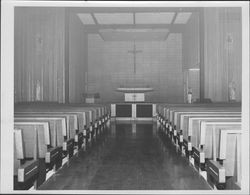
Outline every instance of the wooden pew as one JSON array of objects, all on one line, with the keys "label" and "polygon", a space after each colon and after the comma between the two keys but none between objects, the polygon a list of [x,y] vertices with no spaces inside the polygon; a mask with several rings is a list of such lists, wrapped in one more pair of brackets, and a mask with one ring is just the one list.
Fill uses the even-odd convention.
[{"label": "wooden pew", "polygon": [[56,118],[40,116],[35,116],[37,117],[31,116],[18,116],[20,117],[15,116],[14,121],[15,122],[47,122],[49,123],[50,137],[50,145],[48,146],[48,150],[46,153],[45,162],[49,169],[55,168],[53,169],[56,170],[62,165],[62,157],[63,159],[62,153],[62,149],[64,140],[62,130],[64,127],[66,123],[64,118]]},{"label": "wooden pew", "polygon": [[92,104],[91,107],[85,107],[87,106],[81,107],[78,106],[77,109],[82,110],[89,110],[87,111],[91,112],[91,125],[89,126],[93,126],[90,129],[90,140],[96,140],[98,136],[103,130],[104,129],[103,126],[104,125],[106,121],[105,120],[104,109],[101,108],[103,107],[92,107]]},{"label": "wooden pew", "polygon": [[240,189],[241,185],[241,176],[242,172],[241,167],[242,160],[241,153],[241,129],[221,129],[220,131],[219,142],[219,158],[214,158],[208,161],[207,166],[207,170],[209,179],[212,178],[212,180],[215,184],[218,189]]},{"label": "wooden pew", "polygon": [[[79,107],[70,107],[65,110],[70,110],[76,112],[84,112],[88,119],[88,122],[86,119],[86,126],[83,131],[84,131],[86,132],[83,132],[84,142],[84,143],[88,144],[87,143],[91,144],[92,141],[94,141],[95,134],[95,130],[94,126],[95,120],[96,120],[98,115],[96,114],[98,113],[97,109],[89,107],[81,107],[77,106]],[[86,128],[86,131],[85,130]]]},{"label": "wooden pew", "polygon": [[77,105],[77,109],[84,109],[84,110],[88,109],[92,112],[91,119],[91,124],[89,129],[90,131],[89,141],[94,140],[96,140],[99,135],[103,132],[104,128],[104,124],[107,122],[108,118],[108,112],[106,115],[105,111],[105,107],[97,105],[92,105],[92,103],[90,107],[90,105],[85,105],[81,107],[82,106]]},{"label": "wooden pew", "polygon": [[169,119],[172,124],[176,124],[179,118],[178,115],[186,113],[191,113],[189,112],[198,113],[203,113],[201,112],[208,113],[232,113],[239,114],[242,112],[237,109],[233,108],[205,108],[199,107],[197,108],[190,108],[180,109],[170,110],[170,114]]},{"label": "wooden pew", "polygon": [[196,146],[200,144],[201,131],[201,124],[207,122],[224,122],[230,124],[233,122],[240,123],[241,121],[241,117],[239,116],[222,116],[216,115],[214,116],[201,116],[203,117],[197,116],[198,117],[193,116],[188,118],[188,120],[189,120],[187,129],[184,129],[183,132],[183,136],[186,141],[189,137],[191,139],[190,141],[192,146]]},{"label": "wooden pew", "polygon": [[[182,130],[182,132],[184,139],[189,140],[191,137],[188,136],[192,136],[192,131],[195,131],[195,128],[200,128],[199,127],[200,122],[202,119],[207,120],[215,118],[225,119],[229,118],[228,120],[232,119],[236,119],[241,118],[241,115],[236,113],[218,112],[206,112],[208,113],[203,112],[199,113],[195,112],[192,112],[188,113],[184,113],[180,115],[180,119],[178,124],[175,125],[176,130],[178,131]],[[197,126],[198,124],[198,127]]]},{"label": "wooden pew", "polygon": [[[158,110],[158,114],[157,119],[159,124],[167,130],[168,128],[179,133],[179,136],[181,131],[183,140],[183,134],[185,135],[186,145],[185,147],[190,149],[196,161],[202,162],[206,163],[207,168],[209,168],[208,173],[215,180],[217,184],[217,188],[223,189],[223,172],[224,174],[224,182],[226,177],[232,177],[234,170],[235,161],[234,161],[235,155],[230,155],[234,157],[227,158],[227,160],[223,160],[229,164],[227,167],[221,165],[221,157],[219,157],[221,154],[220,148],[225,148],[225,144],[224,145],[220,138],[224,136],[219,136],[219,133],[223,131],[235,131],[235,127],[236,129],[240,129],[241,125],[241,111],[240,104],[230,105],[232,104],[223,104],[211,105],[210,106],[204,105],[198,105],[191,107],[194,105],[161,105],[157,108]],[[238,167],[241,165],[238,159],[237,169],[236,178],[240,178],[241,173]],[[211,132],[214,132],[215,136],[214,137],[215,143],[211,143]],[[191,148],[188,145],[188,139],[189,139]],[[239,146],[235,150],[240,151]],[[239,179],[236,179],[238,183],[240,183]],[[178,142],[181,140],[177,138]],[[240,156],[238,152],[237,155]],[[206,127],[203,126],[206,124]],[[219,162],[216,160],[220,160]]]},{"label": "wooden pew", "polygon": [[220,107],[211,106],[211,103],[209,106],[205,104],[206,105],[197,105],[193,106],[184,104],[185,105],[179,104],[176,105],[173,105],[166,107],[163,108],[163,113],[160,113],[161,118],[161,123],[164,123],[161,125],[165,126],[166,124],[166,128],[172,130],[176,125],[175,129],[179,130],[178,125],[180,124],[179,119],[180,121],[180,115],[186,113],[192,113],[190,112],[196,113],[194,112],[200,113],[205,112],[205,113],[209,112],[213,113],[215,112],[226,113],[230,113],[232,112],[236,114],[240,114],[240,108],[239,108],[235,106],[231,107],[226,104],[228,106],[225,106],[225,104],[215,104]]},{"label": "wooden pew", "polygon": [[189,118],[196,117],[231,117],[233,118],[242,116],[240,115],[242,114],[235,112],[230,112],[218,111],[218,112],[213,111],[203,112],[192,111],[190,112],[178,112],[175,117],[174,120],[174,124],[172,128],[175,130],[179,131],[182,130],[183,132],[184,137],[186,137],[190,136],[187,131],[183,131],[189,129],[191,130],[192,128],[192,123],[189,123]]},{"label": "wooden pew", "polygon": [[196,146],[200,144],[200,125],[201,121],[206,121],[226,122],[230,123],[231,122],[239,122],[241,121],[241,117],[237,116],[219,115],[215,115],[213,116],[204,116],[202,117],[198,116],[194,116],[188,117],[188,125],[186,129],[184,126],[183,133],[183,145],[186,151],[186,154],[191,155],[192,153],[193,146]]},{"label": "wooden pew", "polygon": [[[34,177],[30,178],[29,175],[35,176],[35,182],[34,187],[36,188],[40,186],[44,182],[46,178],[46,166],[45,161],[46,153],[49,152],[46,147],[50,144],[49,125],[47,122],[14,122],[14,129],[21,129],[23,141],[23,149],[24,153],[23,157],[24,157],[23,161],[20,161],[21,166],[18,172],[17,180],[14,180],[14,185],[16,189],[26,189],[30,188],[34,181]],[[36,160],[39,162],[32,162],[27,160]],[[20,145],[20,139],[16,144]],[[20,158],[19,154],[17,158]],[[20,137],[20,132],[19,135]]]},{"label": "wooden pew", "polygon": [[[205,157],[208,158],[218,158],[219,152],[219,144],[220,138],[219,140],[220,132],[221,130],[226,129],[228,130],[233,129],[241,129],[241,120],[238,120],[238,122],[227,121],[223,120],[222,121],[216,120],[217,121],[212,120],[214,121],[201,121],[200,128],[200,137],[198,137],[197,145],[193,147],[199,148],[197,147],[202,147],[205,153]],[[214,146],[214,148],[212,148],[209,146]]]},{"label": "wooden pew", "polygon": [[[57,112],[16,112],[15,115],[15,117],[19,117],[23,116],[30,117],[40,117],[53,118],[60,118],[62,119],[61,123],[57,123],[58,127],[57,134],[57,139],[56,139],[58,143],[57,146],[62,146],[62,148],[64,155],[68,155],[69,159],[70,158],[73,156],[74,152],[74,137],[70,137],[70,129],[74,129],[77,128],[77,116],[63,113]],[[52,133],[52,139],[54,142],[55,138]],[[60,141],[63,140],[63,143]],[[52,144],[54,144],[53,141]]]},{"label": "wooden pew", "polygon": [[98,105],[94,105],[90,104],[92,105],[77,105],[77,109],[84,109],[84,110],[88,109],[92,114],[90,118],[91,118],[91,124],[89,129],[90,133],[89,139],[90,143],[93,139],[93,141],[97,140],[97,139],[101,133],[105,130],[105,123],[107,122],[108,118],[108,112],[107,114],[108,109],[104,109],[108,107],[106,107]]},{"label": "wooden pew", "polygon": [[[37,103],[34,103],[30,104],[22,104],[15,106],[15,112],[51,112],[63,112],[70,113],[77,112],[77,114],[81,114],[79,113],[85,114],[85,117],[79,117],[82,118],[86,118],[78,120],[79,124],[79,129],[77,130],[70,131],[71,135],[70,134],[71,139],[74,135],[75,140],[75,144],[80,148],[81,143],[79,138],[79,134],[84,139],[91,136],[88,135],[89,131],[93,129],[94,132],[95,128],[90,126],[95,125],[96,120],[99,120],[96,122],[101,123],[105,122],[105,120],[102,120],[103,115],[102,117],[103,110],[105,110],[103,105],[75,104],[58,104],[54,103],[50,104]],[[93,131],[92,134],[92,139],[94,135],[95,135]],[[88,140],[91,141],[91,139]]]},{"label": "wooden pew", "polygon": [[240,112],[241,111],[240,106],[240,104],[216,103],[218,104],[167,104],[160,107],[163,107],[159,110],[161,110],[161,114],[166,118],[167,118],[171,121],[172,121],[171,118],[173,118],[173,113],[177,111],[183,111],[198,110],[204,110],[209,111],[207,110],[217,111],[222,110],[227,111],[225,110],[232,111],[232,110]]},{"label": "wooden pew", "polygon": [[206,159],[218,158],[219,150],[219,136],[220,130],[225,129],[230,129],[241,128],[241,121],[236,122],[221,120],[214,120],[210,121],[202,121],[201,120],[199,133],[197,133],[197,141],[196,145],[194,144],[193,143],[192,151],[194,159],[198,164],[204,164]]},{"label": "wooden pew", "polygon": [[[21,129],[14,129],[14,190],[25,190],[29,189],[32,185],[36,185],[36,179],[38,178],[39,168],[39,160],[38,160],[36,155],[32,156],[27,156],[27,155],[24,149],[24,141],[23,134]],[[34,148],[36,147],[35,142],[33,146]]]},{"label": "wooden pew", "polygon": [[[96,118],[96,113],[97,113],[96,109],[92,108],[73,107],[67,106],[68,107],[63,106],[61,107],[56,107],[55,111],[50,108],[31,108],[27,109],[27,108],[21,110],[28,112],[29,113],[34,113],[38,112],[39,113],[43,112],[44,114],[45,112],[49,114],[49,113],[62,112],[66,114],[76,114],[78,118],[78,128],[74,127],[73,129],[71,128],[67,128],[70,129],[69,133],[69,137],[72,138],[74,137],[75,143],[79,149],[80,147],[81,149],[82,142],[84,146],[86,143],[87,137],[89,137],[88,132],[89,134],[88,128],[92,125],[88,122],[91,121],[92,121],[92,119]],[[89,129],[93,129],[95,128],[90,127]],[[34,110],[38,110],[35,112],[34,111]]]},{"label": "wooden pew", "polygon": [[54,103],[54,104],[33,103],[19,104],[15,105],[15,112],[18,111],[16,112],[22,111],[20,112],[27,111],[47,111],[52,112],[56,110],[60,111],[64,110],[81,111],[82,109],[92,111],[92,115],[90,117],[90,121],[95,121],[99,116],[99,118],[103,116],[102,115],[103,111],[108,111],[107,106],[94,104],[58,104]]},{"label": "wooden pew", "polygon": [[223,105],[218,104],[211,106],[211,104],[208,105],[206,104],[192,105],[188,104],[176,104],[178,105],[173,105],[165,107],[163,107],[161,113],[158,113],[166,119],[170,120],[168,121],[174,123],[174,114],[178,114],[175,112],[187,112],[194,111],[201,112],[203,111],[210,112],[208,111],[212,112],[216,111],[217,112],[241,112],[240,108],[235,106],[233,106],[226,104],[221,104]]},{"label": "wooden pew", "polygon": [[[227,117],[238,118],[241,116],[240,113],[229,112],[225,112],[221,111],[222,112],[217,112],[211,111],[207,112],[201,111],[203,112],[194,111],[186,112],[177,112],[174,124],[173,126],[170,122],[166,122],[166,128],[168,130],[167,133],[171,133],[171,136],[174,137],[175,141],[178,140],[179,144],[180,143],[184,142],[186,147],[188,147],[188,143],[192,141],[190,141],[192,134],[192,124],[189,120],[189,119],[197,117],[223,117],[223,118]],[[190,144],[189,151],[191,151],[191,146]],[[197,120],[196,123],[198,122],[199,124],[199,120]],[[165,124],[165,123],[163,123],[163,127]]]}]

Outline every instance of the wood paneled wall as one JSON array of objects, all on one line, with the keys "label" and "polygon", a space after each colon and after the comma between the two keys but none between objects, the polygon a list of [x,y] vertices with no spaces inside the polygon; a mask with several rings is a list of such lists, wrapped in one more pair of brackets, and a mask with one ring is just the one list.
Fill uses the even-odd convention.
[{"label": "wood paneled wall", "polygon": [[115,91],[119,87],[151,87],[155,90],[152,92],[146,93],[146,101],[153,102],[164,102],[179,103],[183,102],[183,84],[182,61],[182,34],[178,33],[171,33],[166,41],[136,41],[136,49],[143,51],[137,54],[136,61],[136,74],[134,74],[134,66],[133,56],[128,51],[133,49],[133,42],[119,41],[103,41],[98,35],[90,34],[88,40],[88,93],[100,93],[100,101],[105,102],[120,102],[124,101],[123,93]]},{"label": "wood paneled wall", "polygon": [[199,69],[200,67],[200,52],[199,43],[200,39],[199,30],[199,13],[197,12],[193,12],[183,32],[183,56],[182,54],[183,63],[184,83],[184,98],[185,102],[187,101],[187,97],[188,89],[190,88],[192,89],[193,99],[199,99],[200,97],[200,78],[199,74],[200,74],[199,70],[188,70],[191,69]]},{"label": "wood paneled wall", "polygon": [[213,101],[229,101],[229,87],[230,83],[234,83],[236,90],[236,100],[241,102],[241,93],[242,63],[241,34],[241,12],[240,8],[206,8],[204,13],[205,37],[204,59],[205,75],[205,97],[209,98]]},{"label": "wood paneled wall", "polygon": [[182,32],[183,38],[183,71],[188,71],[189,68],[199,68],[200,61],[199,56],[200,58],[199,39],[199,15],[197,12],[193,12],[187,24],[184,29],[183,34]]},{"label": "wood paneled wall", "polygon": [[87,54],[88,44],[88,36],[85,32],[84,34],[84,28],[82,23],[77,15],[72,13],[71,15],[70,13],[69,26],[69,102],[72,103],[79,103],[84,101],[83,98],[83,94],[85,91],[85,75],[87,70],[87,66],[88,60],[87,61],[88,52]]},{"label": "wood paneled wall", "polygon": [[50,101],[65,102],[65,84],[64,73],[65,61],[64,57],[65,41],[65,20],[64,16],[65,12],[64,8],[15,8],[15,40],[14,53],[15,57],[14,62],[15,98],[15,102],[30,101]]}]

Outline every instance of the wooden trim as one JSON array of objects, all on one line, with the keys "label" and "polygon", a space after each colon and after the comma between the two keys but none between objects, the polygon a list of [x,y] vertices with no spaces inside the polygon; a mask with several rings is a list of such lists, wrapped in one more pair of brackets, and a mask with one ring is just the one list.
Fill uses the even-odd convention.
[{"label": "wooden trim", "polygon": [[173,16],[171,24],[173,25],[176,19],[178,12],[175,12],[174,16]]},{"label": "wooden trim", "polygon": [[96,25],[98,25],[99,24],[94,14],[92,12],[91,15]]},{"label": "wooden trim", "polygon": [[70,10],[70,12],[77,13],[117,13],[117,12],[121,13],[125,13],[138,12],[136,13],[145,12],[198,12],[199,10],[199,8],[191,7],[164,7],[160,6],[162,7],[80,7],[73,7],[69,8]]},{"label": "wooden trim", "polygon": [[204,102],[205,94],[205,72],[204,55],[204,37],[205,39],[204,32],[205,28],[204,23],[204,8],[200,8],[199,15],[199,33],[200,41],[199,39],[200,47],[200,102]]},{"label": "wooden trim", "polygon": [[134,29],[138,29],[151,28],[168,29],[175,32],[182,32],[186,25],[187,24],[99,24],[95,25],[91,24],[85,24],[84,26],[86,31],[96,31],[102,29],[127,29],[129,28]]},{"label": "wooden trim", "polygon": [[65,63],[65,73],[64,71],[65,77],[65,103],[69,103],[69,20],[70,14],[68,8],[65,8],[65,59],[64,57]]}]

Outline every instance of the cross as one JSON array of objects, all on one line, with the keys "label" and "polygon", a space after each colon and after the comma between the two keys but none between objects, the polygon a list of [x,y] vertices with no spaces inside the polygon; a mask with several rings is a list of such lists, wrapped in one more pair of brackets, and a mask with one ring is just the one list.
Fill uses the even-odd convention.
[{"label": "cross", "polygon": [[133,100],[135,101],[137,96],[135,95],[137,94],[133,94]]},{"label": "cross", "polygon": [[133,54],[134,60],[134,74],[136,74],[136,54],[142,52],[142,50],[136,50],[135,40],[134,43],[133,50],[130,50],[127,52]]}]

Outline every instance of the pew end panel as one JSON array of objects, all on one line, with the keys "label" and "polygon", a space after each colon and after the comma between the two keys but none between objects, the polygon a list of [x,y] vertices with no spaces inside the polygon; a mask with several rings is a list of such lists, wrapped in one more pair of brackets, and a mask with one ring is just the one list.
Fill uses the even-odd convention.
[{"label": "pew end panel", "polygon": [[62,166],[62,147],[52,147],[54,148],[49,148],[46,153],[45,160],[45,164],[46,162],[47,167],[49,167],[49,169],[53,169],[54,168],[56,170]]},{"label": "pew end panel", "polygon": [[242,151],[241,140],[242,133],[240,129],[233,129],[235,130],[229,129],[224,129],[220,131],[220,136],[219,159],[223,161],[223,166],[225,167],[226,171],[226,177],[232,177],[232,180],[236,183],[234,184],[238,185],[240,188],[241,184],[242,167],[241,165],[242,161],[242,157],[241,152]]},{"label": "pew end panel", "polygon": [[199,145],[201,147],[203,147],[205,154],[205,158],[210,159],[215,159],[219,158],[220,138],[220,130],[227,129],[232,129],[230,130],[241,128],[241,122],[210,122],[202,121],[201,124],[200,142]]},{"label": "pew end panel", "polygon": [[[27,132],[20,128],[19,130],[15,129],[14,132],[14,142],[15,146],[14,151],[15,159],[14,163],[15,162],[19,163],[14,165],[14,190],[26,190],[33,186],[36,188],[42,184],[45,180],[46,174],[45,162],[42,160],[37,157],[39,157],[38,150],[39,145],[38,142],[39,137],[38,134],[38,129],[34,129],[34,130],[30,132],[30,131]],[[22,123],[23,124],[15,124],[15,128],[17,128],[16,126],[20,127],[24,127],[26,126]],[[29,141],[29,145],[25,148],[24,142]],[[30,136],[25,136],[28,132]],[[16,148],[19,147],[18,149]]]},{"label": "pew end panel", "polygon": [[225,189],[226,181],[226,172],[224,167],[218,162],[213,160],[209,160],[207,164],[207,167],[208,179],[212,178],[212,182],[216,184],[217,189]]}]

